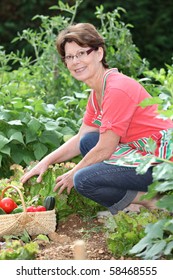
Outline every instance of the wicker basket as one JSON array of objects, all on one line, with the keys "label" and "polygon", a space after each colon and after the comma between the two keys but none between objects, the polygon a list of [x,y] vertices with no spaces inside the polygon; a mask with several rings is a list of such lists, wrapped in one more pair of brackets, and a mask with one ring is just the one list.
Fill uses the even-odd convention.
[{"label": "wicker basket", "polygon": [[22,202],[23,212],[14,214],[8,214],[0,215],[0,237],[4,236],[5,235],[18,235],[22,234],[25,230],[27,231],[29,235],[48,234],[55,231],[56,225],[56,216],[55,209],[47,211],[37,212],[27,212],[22,192],[21,193],[20,189],[15,186],[9,186],[5,188],[4,188],[1,194],[1,199],[3,198],[5,193],[7,189],[12,188],[14,188],[18,193]]}]

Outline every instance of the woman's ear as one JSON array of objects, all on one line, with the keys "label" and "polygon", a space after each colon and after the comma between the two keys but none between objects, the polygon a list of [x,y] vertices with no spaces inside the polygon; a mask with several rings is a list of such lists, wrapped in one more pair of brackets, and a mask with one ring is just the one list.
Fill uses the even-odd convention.
[{"label": "woman's ear", "polygon": [[98,55],[100,61],[102,61],[104,53],[103,48],[101,47],[99,47],[97,51]]}]

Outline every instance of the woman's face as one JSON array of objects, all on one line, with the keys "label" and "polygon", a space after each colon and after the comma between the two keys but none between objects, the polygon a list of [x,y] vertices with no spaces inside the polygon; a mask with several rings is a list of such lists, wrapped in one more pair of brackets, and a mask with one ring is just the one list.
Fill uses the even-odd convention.
[{"label": "woman's face", "polygon": [[67,67],[71,73],[74,78],[80,81],[82,81],[90,84],[90,80],[93,80],[95,75],[100,67],[103,67],[101,60],[102,60],[103,54],[103,50],[104,49],[100,48],[97,50],[92,50],[92,48],[88,47],[83,48],[74,42],[67,42],[65,45],[65,60]]}]

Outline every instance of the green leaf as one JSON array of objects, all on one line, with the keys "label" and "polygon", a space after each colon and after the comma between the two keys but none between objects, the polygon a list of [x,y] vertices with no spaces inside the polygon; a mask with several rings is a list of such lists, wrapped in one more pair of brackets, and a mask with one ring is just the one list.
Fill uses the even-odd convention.
[{"label": "green leaf", "polygon": [[14,140],[15,140],[20,143],[24,144],[23,137],[22,133],[20,132],[16,132],[12,135],[11,136],[9,140],[10,142]]},{"label": "green leaf", "polygon": [[23,154],[23,161],[27,164],[25,165],[29,165],[33,160],[35,160],[33,155],[34,154],[28,151],[24,151],[26,152]]},{"label": "green leaf", "polygon": [[148,192],[144,194],[141,198],[144,199],[142,198],[146,199],[150,199],[156,196],[157,192],[155,189],[156,185],[157,187],[157,182],[153,182],[152,184],[148,186]]},{"label": "green leaf", "polygon": [[130,251],[130,254],[137,254],[144,250],[148,245],[149,243],[150,245],[151,239],[149,237],[145,237],[143,238],[134,246],[133,247]]},{"label": "green leaf", "polygon": [[0,136],[0,151],[8,142],[9,144],[9,139],[8,139],[5,137],[1,135]]},{"label": "green leaf", "polygon": [[162,255],[163,252],[166,246],[166,241],[164,240],[160,240],[158,241],[147,250],[145,254],[145,259],[155,259],[157,255],[157,259],[158,257],[158,256]]},{"label": "green leaf", "polygon": [[41,124],[37,119],[33,117],[29,122],[27,125],[30,131],[35,133],[38,132],[39,128],[40,130]]},{"label": "green leaf", "polygon": [[153,168],[153,172],[152,173],[153,179],[157,181],[165,179],[163,180],[169,180],[173,179],[173,173],[172,171],[173,167],[171,163],[167,163],[163,162],[165,163],[159,164]]},{"label": "green leaf", "polygon": [[36,237],[35,241],[36,240],[42,240],[48,242],[49,242],[49,239],[46,235],[40,234]]},{"label": "green leaf", "polygon": [[22,161],[24,157],[25,151],[22,150],[20,146],[20,149],[19,146],[14,144],[12,145],[11,146],[11,157],[14,162],[18,164],[20,164]]},{"label": "green leaf", "polygon": [[161,104],[164,102],[158,97],[154,97],[150,98],[147,98],[142,101],[139,105],[140,106],[143,108],[147,106],[149,106],[155,104]]},{"label": "green leaf", "polygon": [[7,122],[9,125],[14,125],[18,126],[22,125],[22,124],[21,120],[14,120]]},{"label": "green leaf", "polygon": [[64,135],[75,135],[75,134],[74,130],[69,127],[65,126],[67,127],[63,127],[61,130],[61,133]]},{"label": "green leaf", "polygon": [[157,203],[160,208],[164,208],[168,210],[169,211],[173,211],[173,194],[168,194],[170,195],[165,195],[163,198],[158,201],[158,203]]},{"label": "green leaf", "polygon": [[58,122],[51,120],[53,121],[48,121],[45,125],[46,130],[48,131],[57,130],[57,129],[59,126]]},{"label": "green leaf", "polygon": [[33,145],[35,158],[38,160],[39,160],[47,153],[48,149],[45,145],[41,143],[38,143]]},{"label": "green leaf", "polygon": [[17,109],[20,109],[24,107],[24,103],[22,102],[22,98],[17,97],[13,98],[13,100],[11,102],[12,105],[13,103],[13,107]]},{"label": "green leaf", "polygon": [[3,117],[4,116],[0,116],[0,130],[1,132],[6,130],[6,129],[8,125],[7,125],[6,121],[2,120],[1,121],[1,117]]},{"label": "green leaf", "polygon": [[156,146],[156,142],[151,138],[149,138],[147,142],[146,147],[145,147],[147,151],[152,152],[153,152],[153,155],[157,147]]},{"label": "green leaf", "polygon": [[173,182],[171,181],[167,181],[163,182],[157,182],[156,188],[155,189],[159,192],[165,192],[169,190],[173,190]]},{"label": "green leaf", "polygon": [[143,158],[141,162],[137,167],[136,169],[137,173],[142,174],[146,173],[146,172],[153,162],[155,157],[154,156],[152,157],[153,156],[149,157],[151,156],[146,157],[148,156],[144,157]]},{"label": "green leaf", "polygon": [[39,138],[40,142],[46,144],[48,144],[53,147],[58,147],[60,144],[60,142],[62,138],[62,134],[55,131],[43,131],[42,135]]},{"label": "green leaf", "polygon": [[36,242],[32,242],[31,240],[31,242],[24,245],[23,248],[20,249],[20,253],[17,257],[16,260],[34,260],[39,250],[39,247],[37,243]]},{"label": "green leaf", "polygon": [[26,230],[24,230],[22,236],[21,234],[20,238],[23,242],[28,243],[31,241],[31,237],[30,236]]},{"label": "green leaf", "polygon": [[168,243],[164,251],[164,254],[167,255],[171,254],[171,252],[173,249],[173,241],[172,241]]},{"label": "green leaf", "polygon": [[164,229],[165,225],[169,222],[169,219],[165,218],[158,220],[156,223],[152,224],[151,223],[146,226],[145,231],[146,234],[130,251],[131,254],[137,254],[137,256],[142,257],[145,259],[154,259],[158,257],[157,255],[158,255],[162,254],[164,249],[166,246],[166,242],[163,238],[164,233]]},{"label": "green leaf", "polygon": [[32,132],[28,130],[27,130],[25,134],[26,142],[26,144],[33,142],[38,141],[37,135],[36,132]]},{"label": "green leaf", "polygon": [[173,233],[173,219],[169,220],[165,225],[165,231],[168,232],[169,231],[172,235]]},{"label": "green leaf", "polygon": [[74,92],[76,98],[82,99],[86,99],[88,96],[88,94],[84,93]]},{"label": "green leaf", "polygon": [[161,220],[160,220],[157,222],[153,224],[148,224],[146,227],[145,231],[148,235],[150,239],[158,239],[156,238],[162,239],[163,237],[163,229],[165,224],[167,220],[168,219],[163,219]]},{"label": "green leaf", "polygon": [[64,135],[63,138],[64,142],[66,142],[74,136],[72,135]]},{"label": "green leaf", "polygon": [[9,146],[5,146],[1,149],[1,153],[6,154],[10,156],[10,150],[11,150]]}]

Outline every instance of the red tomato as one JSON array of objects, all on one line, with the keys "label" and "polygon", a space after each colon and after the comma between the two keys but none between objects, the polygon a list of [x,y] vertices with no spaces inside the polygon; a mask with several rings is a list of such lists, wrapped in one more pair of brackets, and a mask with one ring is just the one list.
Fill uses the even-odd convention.
[{"label": "red tomato", "polygon": [[41,206],[37,206],[36,210],[40,212],[41,211],[46,211],[47,209],[43,206],[39,205]]},{"label": "red tomato", "polygon": [[27,207],[27,212],[36,212],[37,211],[35,206],[31,206]]},{"label": "red tomato", "polygon": [[12,212],[16,207],[17,209],[17,205],[11,198],[5,197],[6,198],[2,198],[0,201],[0,208],[1,208],[8,214]]}]

